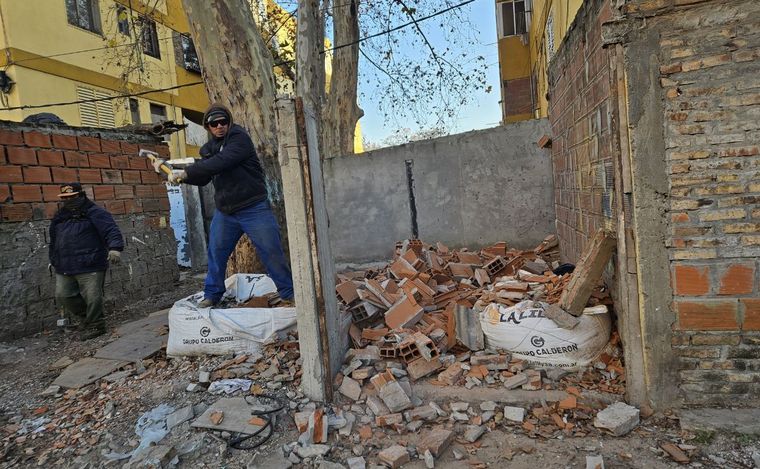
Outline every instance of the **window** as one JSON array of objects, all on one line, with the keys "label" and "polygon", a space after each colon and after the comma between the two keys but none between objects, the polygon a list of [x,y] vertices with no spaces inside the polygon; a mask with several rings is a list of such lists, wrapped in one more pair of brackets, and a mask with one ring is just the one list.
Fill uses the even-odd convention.
[{"label": "window", "polygon": [[97,0],[65,0],[68,23],[78,27],[98,34],[101,32],[99,11],[98,7]]},{"label": "window", "polygon": [[497,4],[497,24],[499,32],[499,37],[505,37],[523,34],[527,32],[530,24],[530,0],[508,0]]},{"label": "window", "polygon": [[[77,87],[77,96],[80,101],[88,101],[79,103],[80,122],[82,126],[111,128],[115,127],[115,116],[112,99],[104,99],[111,97],[108,93],[84,87]],[[103,99],[99,101],[91,101],[97,99]]]},{"label": "window", "polygon": [[156,123],[162,122],[167,120],[166,107],[161,105],[150,103],[151,122],[155,124]]},{"label": "window", "polygon": [[156,22],[142,16],[141,21],[142,33],[143,51],[145,54],[158,59],[161,57],[159,43],[156,26]]},{"label": "window", "polygon": [[182,55],[182,62],[180,65],[187,70],[199,73],[201,73],[201,68],[194,44],[190,36],[186,34],[180,34],[179,36]]},{"label": "window", "polygon": [[129,14],[127,8],[123,6],[117,6],[117,25],[119,33],[120,33],[126,36],[130,36],[130,29]]},{"label": "window", "polygon": [[139,110],[139,104],[137,100],[133,98],[129,98],[129,107],[131,118],[131,122],[134,124],[140,124],[141,120]]}]

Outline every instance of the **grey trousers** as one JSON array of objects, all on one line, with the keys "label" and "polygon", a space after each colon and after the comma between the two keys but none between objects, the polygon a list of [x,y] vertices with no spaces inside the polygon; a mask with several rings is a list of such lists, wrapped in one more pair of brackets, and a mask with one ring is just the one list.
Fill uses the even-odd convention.
[{"label": "grey trousers", "polygon": [[105,270],[88,273],[72,275],[56,274],[56,285],[55,294],[57,302],[62,305],[66,313],[72,316],[76,316],[80,321],[80,327],[84,329],[95,328],[105,328],[103,305]]}]

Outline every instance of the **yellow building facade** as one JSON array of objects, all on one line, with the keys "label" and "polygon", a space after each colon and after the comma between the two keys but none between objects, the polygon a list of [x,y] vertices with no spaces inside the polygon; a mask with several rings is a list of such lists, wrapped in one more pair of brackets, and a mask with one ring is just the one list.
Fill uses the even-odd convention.
[{"label": "yellow building facade", "polygon": [[[113,127],[169,120],[182,124],[187,116],[197,121],[209,103],[203,84],[184,86],[203,81],[189,36],[189,27],[180,0],[36,0],[32,1],[0,0],[0,49],[0,64],[13,85],[1,95],[0,119],[18,121],[40,112],[54,113],[71,126]],[[182,131],[167,137],[173,158],[197,155],[199,139],[197,125],[195,138]],[[38,107],[52,103],[62,103],[55,106]],[[126,95],[138,96],[107,99]]]},{"label": "yellow building facade", "polygon": [[496,0],[497,33],[501,84],[502,123],[506,123],[533,118],[546,117],[548,112],[547,94],[548,90],[548,66],[584,0]]}]

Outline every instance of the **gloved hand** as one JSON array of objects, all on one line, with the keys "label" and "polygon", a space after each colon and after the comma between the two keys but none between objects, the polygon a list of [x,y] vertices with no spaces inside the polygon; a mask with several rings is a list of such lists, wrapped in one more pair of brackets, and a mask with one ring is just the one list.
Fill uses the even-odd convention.
[{"label": "gloved hand", "polygon": [[172,185],[179,185],[183,180],[187,178],[187,173],[183,170],[173,170],[171,176],[168,177],[168,182]]},{"label": "gloved hand", "polygon": [[166,160],[158,158],[151,158],[152,165],[156,173],[160,174],[162,173],[161,166],[166,163]]},{"label": "gloved hand", "polygon": [[113,250],[109,250],[107,259],[109,263],[115,264],[119,264],[121,260],[121,254],[119,251]]}]

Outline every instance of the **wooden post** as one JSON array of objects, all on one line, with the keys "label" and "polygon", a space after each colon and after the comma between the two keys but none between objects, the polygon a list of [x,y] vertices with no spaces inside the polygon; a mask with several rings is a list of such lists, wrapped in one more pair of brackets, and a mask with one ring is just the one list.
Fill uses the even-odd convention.
[{"label": "wooden post", "polygon": [[599,230],[592,239],[590,245],[585,251],[559,301],[559,306],[567,312],[575,316],[581,315],[592,292],[598,283],[604,269],[611,257],[616,245],[616,241],[612,232],[605,230]]}]

